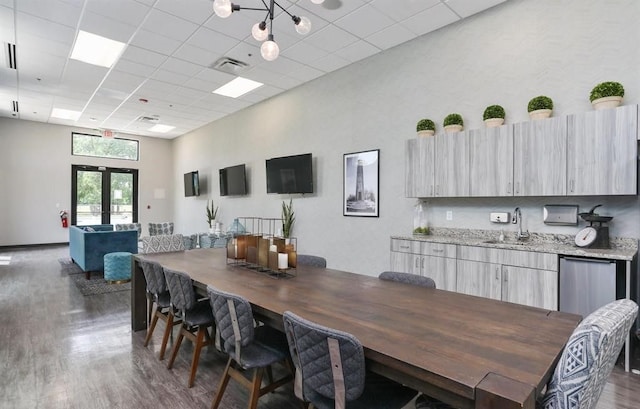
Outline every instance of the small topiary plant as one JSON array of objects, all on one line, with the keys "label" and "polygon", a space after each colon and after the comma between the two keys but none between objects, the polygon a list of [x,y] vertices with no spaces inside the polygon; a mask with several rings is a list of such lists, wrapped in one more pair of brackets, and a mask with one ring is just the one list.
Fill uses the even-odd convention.
[{"label": "small topiary plant", "polygon": [[463,119],[461,115],[457,113],[453,113],[446,116],[443,123],[444,126],[455,125],[463,125]]},{"label": "small topiary plant", "polygon": [[483,120],[498,118],[505,118],[505,111],[503,107],[499,105],[491,105],[486,108],[483,114]]},{"label": "small topiary plant", "polygon": [[435,124],[432,120],[428,119],[422,119],[417,123],[417,127],[416,127],[418,132],[428,130],[435,131]]},{"label": "small topiary plant", "polygon": [[552,99],[546,96],[538,96],[531,99],[528,104],[528,112],[530,112],[542,109],[548,109],[553,110],[553,103]]},{"label": "small topiary plant", "polygon": [[624,87],[620,83],[616,82],[602,82],[593,88],[590,94],[590,101],[593,102],[594,100],[606,97],[615,96],[624,97]]}]

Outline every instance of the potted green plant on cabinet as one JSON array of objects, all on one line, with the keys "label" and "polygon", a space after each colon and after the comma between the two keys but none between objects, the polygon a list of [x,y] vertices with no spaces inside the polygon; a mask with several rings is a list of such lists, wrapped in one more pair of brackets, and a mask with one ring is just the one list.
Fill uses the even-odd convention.
[{"label": "potted green plant on cabinet", "polygon": [[418,137],[424,137],[433,136],[435,132],[435,124],[432,120],[428,119],[422,119],[418,121],[416,128]]},{"label": "potted green plant on cabinet", "polygon": [[291,233],[292,227],[295,221],[294,212],[292,209],[292,200],[291,198],[288,205],[283,200],[282,207],[282,233],[284,238],[287,239],[291,237]]},{"label": "potted green plant on cabinet", "polygon": [[592,90],[590,94],[590,100],[595,110],[601,109],[614,108],[621,104],[624,93],[624,88],[619,82],[603,82],[596,85]]},{"label": "potted green plant on cabinet", "polygon": [[487,127],[496,127],[500,126],[504,123],[505,117],[505,111],[503,107],[499,105],[489,105],[485,110],[483,114],[483,119]]},{"label": "potted green plant on cabinet", "polygon": [[457,113],[451,113],[444,118],[443,124],[445,132],[449,133],[454,132],[458,132],[462,131],[463,127],[463,119],[461,115]]},{"label": "potted green plant on cabinet", "polygon": [[214,203],[212,199],[209,207],[209,202],[207,202],[206,213],[207,221],[209,228],[209,232],[213,234],[214,232],[214,226],[215,226],[218,209],[218,207],[213,205],[215,204]]},{"label": "potted green plant on cabinet", "polygon": [[529,101],[528,105],[528,109],[529,115],[531,119],[541,119],[550,117],[552,113],[553,107],[553,103],[552,99],[546,96],[541,95],[533,98]]}]

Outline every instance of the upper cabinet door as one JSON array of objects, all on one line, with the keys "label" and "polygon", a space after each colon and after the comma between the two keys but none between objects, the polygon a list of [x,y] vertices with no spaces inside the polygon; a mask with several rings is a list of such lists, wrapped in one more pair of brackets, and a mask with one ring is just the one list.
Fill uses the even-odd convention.
[{"label": "upper cabinet door", "polygon": [[470,184],[470,196],[496,197],[513,195],[513,125],[504,125],[499,127],[476,129],[468,131],[469,141],[469,158],[470,168],[469,172]]},{"label": "upper cabinet door", "polygon": [[568,183],[568,195],[637,195],[637,149],[638,105],[629,105],[611,109],[605,109],[568,116],[568,161],[567,165]]},{"label": "upper cabinet door", "polygon": [[466,132],[456,132],[454,133],[445,133],[436,135],[435,162],[435,197],[465,197],[469,196],[469,148],[468,137]]},{"label": "upper cabinet door", "polygon": [[567,118],[562,117],[543,119],[514,124],[514,196],[559,196],[566,195],[567,179],[566,175],[567,141]]},{"label": "upper cabinet door", "polygon": [[405,191],[406,197],[422,198],[423,197],[433,197],[435,192],[434,185],[434,165],[435,137],[419,137],[421,138],[407,140],[405,158]]}]

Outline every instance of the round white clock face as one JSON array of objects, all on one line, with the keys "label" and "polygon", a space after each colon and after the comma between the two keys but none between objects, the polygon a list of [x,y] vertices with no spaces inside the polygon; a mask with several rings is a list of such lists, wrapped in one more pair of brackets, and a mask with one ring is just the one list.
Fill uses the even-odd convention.
[{"label": "round white clock face", "polygon": [[575,238],[575,244],[579,247],[586,247],[592,244],[596,240],[597,236],[597,232],[595,228],[591,227],[586,227],[578,232]]}]

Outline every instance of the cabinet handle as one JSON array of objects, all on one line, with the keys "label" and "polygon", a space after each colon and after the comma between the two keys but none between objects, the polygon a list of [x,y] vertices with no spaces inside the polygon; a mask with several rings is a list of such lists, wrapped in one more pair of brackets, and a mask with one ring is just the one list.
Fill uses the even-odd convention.
[{"label": "cabinet handle", "polygon": [[436,185],[436,194],[437,196],[440,195],[440,185],[438,185],[440,184]]},{"label": "cabinet handle", "polygon": [[495,270],[496,272],[496,280],[497,282],[500,278],[499,274],[500,270],[499,266],[498,268],[497,266]]},{"label": "cabinet handle", "polygon": [[421,268],[424,269],[424,267],[425,259],[423,258],[421,258]]},{"label": "cabinet handle", "polygon": [[509,182],[507,188],[507,193],[512,193],[512,186],[511,182]]},{"label": "cabinet handle", "polygon": [[407,245],[403,245],[399,246],[400,248],[401,249],[406,249],[407,249],[407,250],[411,247]]},{"label": "cabinet handle", "polygon": [[430,185],[430,196],[434,196],[434,186],[432,185]]},{"label": "cabinet handle", "polygon": [[570,180],[570,192],[572,192],[573,194],[574,190],[574,180],[572,180],[574,179]]},{"label": "cabinet handle", "polygon": [[520,184],[518,181],[515,186],[516,186],[515,194],[516,193],[518,193],[519,195],[520,191]]},{"label": "cabinet handle", "polygon": [[415,260],[415,267],[416,269],[419,268],[419,260],[417,257]]},{"label": "cabinet handle", "polygon": [[445,251],[442,249],[433,249],[432,251],[435,253],[442,253]]}]

